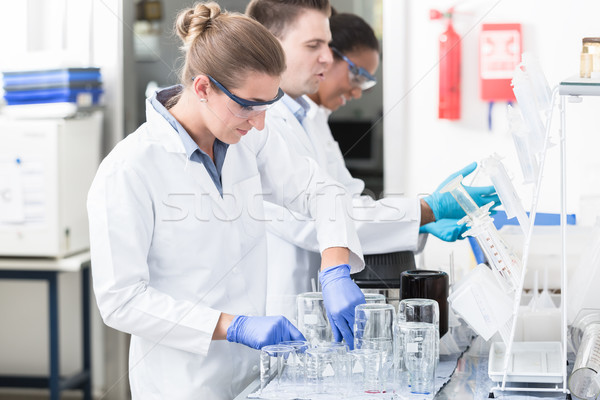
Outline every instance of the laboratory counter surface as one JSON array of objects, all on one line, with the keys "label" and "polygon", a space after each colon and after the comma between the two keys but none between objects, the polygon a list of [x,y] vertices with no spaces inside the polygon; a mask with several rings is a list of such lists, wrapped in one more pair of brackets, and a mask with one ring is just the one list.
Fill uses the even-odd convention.
[{"label": "laboratory counter surface", "polygon": [[[440,356],[440,367],[451,367],[448,372],[449,378],[444,380],[438,371],[436,381],[442,378],[442,382],[436,382],[436,387],[442,387],[435,395],[434,400],[481,400],[490,398],[512,400],[561,399],[569,398],[565,393],[559,392],[550,393],[536,392],[527,392],[495,391],[492,398],[490,394],[491,389],[500,385],[489,378],[488,373],[488,367],[489,353],[491,342],[487,342],[476,336],[464,353],[451,356]],[[260,399],[256,394],[260,388],[260,379],[258,378],[233,400]],[[573,366],[574,354],[570,353],[569,362],[569,367]],[[368,399],[377,399],[379,395],[371,395],[363,398]],[[520,383],[519,386],[534,387],[534,384],[526,384]],[[412,399],[408,397],[396,396],[398,400]],[[312,400],[303,398],[297,400]],[[511,383],[507,383],[508,388]]]},{"label": "laboratory counter surface", "polygon": [[[90,252],[84,252],[72,256],[58,259],[30,258],[6,258],[0,257],[0,280],[39,280],[48,282],[49,365],[49,376],[34,376],[0,375],[0,387],[23,388],[48,388],[50,392],[50,400],[59,400],[61,391],[68,389],[78,389],[83,391],[83,400],[92,400],[91,387],[91,330],[90,309],[91,305],[90,292]],[[81,332],[82,336],[82,368],[79,372],[67,377],[60,376],[59,327],[59,316],[58,297],[59,293],[58,274],[81,272],[82,316]]]}]

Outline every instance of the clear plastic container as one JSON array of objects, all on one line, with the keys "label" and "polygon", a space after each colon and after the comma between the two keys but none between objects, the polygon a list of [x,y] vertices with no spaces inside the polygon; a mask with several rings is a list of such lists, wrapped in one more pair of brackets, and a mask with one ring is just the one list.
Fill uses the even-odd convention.
[{"label": "clear plastic container", "polygon": [[526,127],[520,114],[516,109],[509,105],[507,109],[509,128],[511,132],[523,175],[525,184],[533,183],[538,179],[539,165],[537,158],[536,151],[532,143],[530,131]]},{"label": "clear plastic container", "polygon": [[481,168],[490,178],[498,194],[506,213],[508,219],[516,217],[526,237],[529,231],[529,220],[521,201],[503,164],[500,160],[500,156],[494,155],[481,161]]},{"label": "clear plastic container", "polygon": [[478,335],[487,341],[499,330],[503,339],[508,338],[512,321],[513,300],[500,286],[489,267],[480,263],[476,268],[469,272],[465,277],[455,284],[452,292],[448,298],[453,311],[464,319]]}]

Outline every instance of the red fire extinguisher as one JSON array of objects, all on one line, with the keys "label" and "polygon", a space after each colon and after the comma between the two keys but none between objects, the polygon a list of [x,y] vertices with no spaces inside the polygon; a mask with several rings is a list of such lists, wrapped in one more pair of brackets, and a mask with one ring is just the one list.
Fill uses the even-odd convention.
[{"label": "red fire extinguisher", "polygon": [[460,119],[460,74],[461,48],[460,37],[454,29],[452,23],[452,19],[454,12],[454,7],[443,13],[437,10],[430,10],[430,20],[443,19],[447,21],[446,29],[439,37],[439,119],[457,120]]}]

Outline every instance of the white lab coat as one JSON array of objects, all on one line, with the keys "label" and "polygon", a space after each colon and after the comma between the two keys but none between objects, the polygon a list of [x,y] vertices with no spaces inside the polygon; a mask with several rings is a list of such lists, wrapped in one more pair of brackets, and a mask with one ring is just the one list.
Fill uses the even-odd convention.
[{"label": "white lab coat", "polygon": [[[147,102],[147,122],[118,144],[101,164],[89,193],[88,206],[90,225],[92,268],[96,298],[102,317],[108,326],[132,334],[129,370],[133,398],[142,400],[187,399],[230,400],[258,376],[259,352],[239,344],[210,340],[220,314],[264,315],[266,288],[266,247],[263,199],[286,204],[303,214],[320,212],[315,223],[319,228],[320,249],[337,246],[351,248],[351,268],[357,271],[363,268],[360,247],[351,220],[346,213],[338,213],[335,222],[330,222],[325,211],[331,210],[333,198],[336,207],[343,208],[343,200],[332,195],[340,193],[339,186],[322,185],[316,190],[315,182],[324,180],[314,162],[290,154],[281,138],[266,131],[251,131],[240,143],[229,147],[222,171],[223,198],[219,193],[203,165],[189,161],[179,136],[169,123]],[[307,187],[307,196],[289,196],[303,190]]]},{"label": "white lab coat", "polygon": [[[356,228],[365,254],[377,254],[408,250],[417,250],[419,244],[420,207],[418,199],[401,197],[387,197],[377,201],[369,196],[360,196],[365,186],[362,180],[353,178],[346,167],[338,143],[334,140],[327,122],[330,112],[311,101],[307,96],[303,97],[311,106],[304,123],[304,128],[282,101],[270,108],[265,124],[270,130],[279,132],[289,146],[302,156],[311,157],[337,181],[344,185],[353,196],[353,212]],[[295,320],[295,298],[297,294],[312,290],[311,279],[317,283],[320,259],[317,249],[316,235],[313,224],[304,220],[274,204],[267,204],[265,208],[267,220],[268,265],[267,300],[267,315],[282,315]],[[280,268],[284,265],[290,265],[294,268]]]}]

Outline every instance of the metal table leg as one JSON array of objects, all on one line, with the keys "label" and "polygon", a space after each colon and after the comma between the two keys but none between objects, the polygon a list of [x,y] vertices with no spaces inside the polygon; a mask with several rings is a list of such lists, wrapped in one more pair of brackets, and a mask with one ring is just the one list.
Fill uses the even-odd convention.
[{"label": "metal table leg", "polygon": [[91,332],[90,301],[90,263],[82,264],[82,325],[83,329],[82,336],[83,350],[82,348],[83,360],[83,370],[88,372],[88,377],[83,386],[83,400],[92,400],[92,386],[91,363]]},{"label": "metal table leg", "polygon": [[49,383],[51,400],[60,400],[60,369],[59,336],[58,303],[57,272],[49,272],[47,275],[47,279],[49,286],[49,338],[50,352],[49,357],[50,363],[49,367],[50,372]]}]

